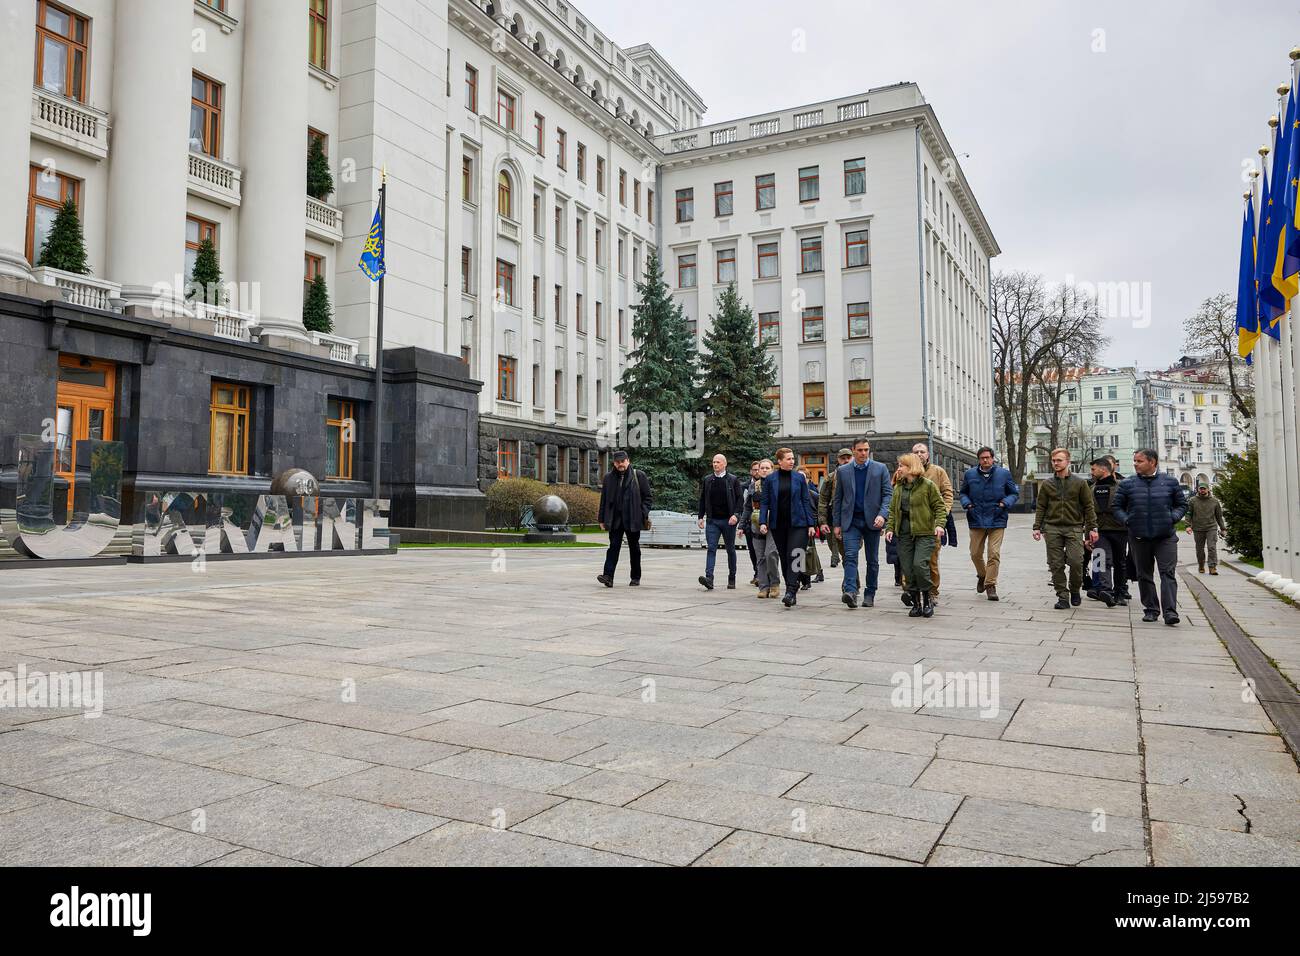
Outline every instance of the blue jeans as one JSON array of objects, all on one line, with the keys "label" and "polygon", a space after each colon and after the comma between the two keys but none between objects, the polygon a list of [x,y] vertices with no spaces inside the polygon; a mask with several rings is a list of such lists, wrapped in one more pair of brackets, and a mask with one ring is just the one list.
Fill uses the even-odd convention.
[{"label": "blue jeans", "polygon": [[705,528],[707,549],[705,576],[711,579],[714,575],[717,548],[721,537],[725,545],[728,562],[729,578],[734,578],[736,574],[736,557],[735,546],[736,526],[730,523],[729,519],[710,519],[706,520]]},{"label": "blue jeans", "polygon": [[856,594],[859,582],[858,571],[858,550],[860,546],[866,551],[867,567],[865,594],[873,597],[877,592],[879,568],[879,544],[882,532],[869,527],[869,522],[855,522],[851,525],[842,529],[843,564],[844,574],[842,590],[846,593]]}]

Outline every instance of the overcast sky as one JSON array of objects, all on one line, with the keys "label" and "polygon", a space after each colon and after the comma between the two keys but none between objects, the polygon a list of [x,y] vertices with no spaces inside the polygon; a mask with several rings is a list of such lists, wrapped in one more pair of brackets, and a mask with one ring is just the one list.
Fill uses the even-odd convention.
[{"label": "overcast sky", "polygon": [[[579,7],[606,35],[624,47],[650,41],[706,101],[706,123],[850,94],[901,81],[915,81],[934,109],[962,165],[1002,250],[993,271],[1032,270],[1055,282],[1132,283],[1128,317],[1110,319],[1107,364],[1163,367],[1181,355],[1182,321],[1209,294],[1235,292],[1243,193],[1242,162],[1255,157],[1276,106],[1275,87],[1288,77],[1288,51],[1300,41],[1300,0],[1232,2],[1173,0],[1012,0],[880,2],[837,0],[659,0],[652,4],[622,0],[581,0]],[[795,30],[804,30],[806,51],[792,51]]]}]

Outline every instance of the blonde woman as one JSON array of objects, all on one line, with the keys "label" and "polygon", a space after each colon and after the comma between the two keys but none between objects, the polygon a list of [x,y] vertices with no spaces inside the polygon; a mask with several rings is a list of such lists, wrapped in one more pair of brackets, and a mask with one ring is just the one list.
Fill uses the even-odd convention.
[{"label": "blonde woman", "polygon": [[886,529],[886,540],[896,542],[899,562],[909,590],[905,591],[902,601],[912,607],[909,616],[930,618],[933,614],[931,595],[930,558],[946,527],[947,509],[938,486],[925,477],[925,467],[919,456],[910,453],[901,456],[894,474],[894,487]]}]

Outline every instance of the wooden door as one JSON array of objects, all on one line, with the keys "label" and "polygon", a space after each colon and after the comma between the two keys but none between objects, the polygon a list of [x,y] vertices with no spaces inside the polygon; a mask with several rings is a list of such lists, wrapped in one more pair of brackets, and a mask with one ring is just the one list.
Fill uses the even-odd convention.
[{"label": "wooden door", "polygon": [[56,405],[56,440],[55,473],[69,481],[67,505],[70,518],[72,514],[76,455],[76,442],[84,440],[112,440],[114,431],[115,364],[62,353],[59,362],[59,376]]}]

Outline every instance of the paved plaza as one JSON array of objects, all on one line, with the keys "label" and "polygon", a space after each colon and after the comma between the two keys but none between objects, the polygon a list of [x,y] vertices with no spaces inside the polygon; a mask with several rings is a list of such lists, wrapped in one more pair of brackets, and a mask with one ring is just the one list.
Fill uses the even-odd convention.
[{"label": "paved plaza", "polygon": [[[1006,540],[999,604],[977,596],[965,546],[943,550],[943,602],[932,620],[908,618],[886,565],[877,608],[850,611],[839,602],[838,569],[788,611],[743,583],[738,590],[701,590],[702,551],[646,551],[643,587],[628,589],[626,562],[612,591],[595,583],[603,551],[405,551],[393,556],[188,564],[0,571],[0,671],[103,671],[104,714],[0,708],[0,865],[553,865],[1300,865],[1300,776],[1292,756],[1185,587],[1179,628],[1142,624],[1140,608],[1052,610],[1042,551],[1020,518]],[[1285,668],[1299,659],[1300,612],[1227,569],[1211,585]],[[932,674],[950,692],[923,698],[912,677]]]}]

